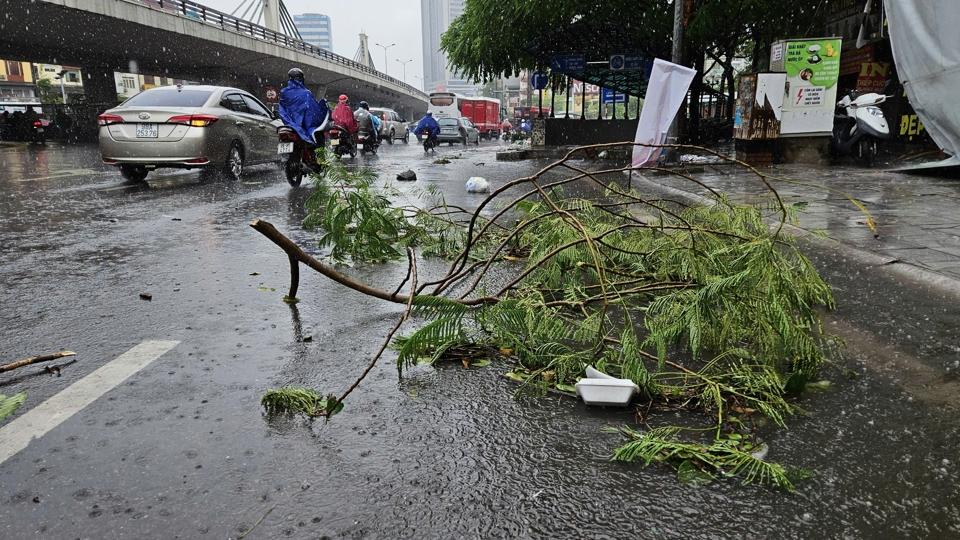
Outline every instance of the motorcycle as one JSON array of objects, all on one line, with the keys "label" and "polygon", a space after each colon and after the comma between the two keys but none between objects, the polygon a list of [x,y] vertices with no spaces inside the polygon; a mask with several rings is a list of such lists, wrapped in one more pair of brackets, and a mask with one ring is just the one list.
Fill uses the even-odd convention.
[{"label": "motorcycle", "polygon": [[341,158],[344,154],[349,154],[352,159],[356,156],[357,149],[354,141],[348,129],[339,125],[335,125],[329,132],[330,145],[332,150],[336,157]]},{"label": "motorcycle", "polygon": [[360,148],[361,154],[368,152],[376,154],[380,144],[379,140],[373,138],[372,134],[365,130],[361,129],[358,133],[357,144]]},{"label": "motorcycle", "polygon": [[425,152],[429,152],[435,148],[439,145],[439,140],[437,134],[433,132],[430,128],[425,128],[423,131],[424,140],[423,138],[423,147]]},{"label": "motorcycle", "polygon": [[43,122],[40,120],[35,120],[32,125],[30,136],[30,141],[37,144],[45,144],[45,128]]},{"label": "motorcycle", "polygon": [[851,92],[838,102],[837,108],[842,110],[843,114],[836,114],[831,142],[831,150],[834,155],[854,155],[866,166],[871,166],[878,157],[878,141],[890,138],[890,128],[879,105],[887,100],[888,95],[869,93],[857,96],[855,92]]},{"label": "motorcycle", "polygon": [[317,161],[315,149],[323,144],[323,136],[321,131],[314,136],[321,139],[314,144],[306,143],[293,129],[286,126],[282,126],[277,129],[279,142],[278,147],[278,154],[287,156],[284,162],[284,170],[287,181],[291,186],[296,187],[301,185],[303,177],[306,173],[321,174],[323,169]]}]

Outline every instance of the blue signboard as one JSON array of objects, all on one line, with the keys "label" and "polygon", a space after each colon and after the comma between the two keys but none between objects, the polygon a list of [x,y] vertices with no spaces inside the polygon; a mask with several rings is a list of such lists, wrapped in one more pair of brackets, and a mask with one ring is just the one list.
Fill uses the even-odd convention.
[{"label": "blue signboard", "polygon": [[644,69],[644,57],[633,55],[616,54],[611,56],[609,60],[609,66],[612,71],[636,71]]},{"label": "blue signboard", "polygon": [[548,77],[546,73],[540,72],[534,72],[531,79],[531,84],[534,89],[539,90],[546,88],[548,81]]},{"label": "blue signboard", "polygon": [[583,54],[567,54],[563,55],[556,55],[552,57],[550,67],[552,71],[569,72],[582,72],[585,68],[586,62]]},{"label": "blue signboard", "polygon": [[607,88],[603,88],[601,98],[603,103],[626,103],[626,95],[621,93],[617,93],[612,89]]}]

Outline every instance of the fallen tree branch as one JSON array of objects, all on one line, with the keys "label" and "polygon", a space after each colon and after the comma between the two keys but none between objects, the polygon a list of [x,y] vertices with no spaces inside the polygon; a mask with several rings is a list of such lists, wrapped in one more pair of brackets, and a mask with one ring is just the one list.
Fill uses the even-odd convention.
[{"label": "fallen tree branch", "polygon": [[408,276],[411,281],[410,292],[405,310],[391,331],[388,333],[381,346],[359,378],[337,399],[337,403],[342,403],[346,398],[365,378],[380,359],[392,340],[397,331],[401,328],[402,324],[408,319],[411,313],[417,287],[417,268],[415,256],[413,249],[409,247],[407,248],[408,262]]},{"label": "fallen tree branch", "polygon": [[[288,255],[291,265],[295,265],[297,260],[325,276],[347,287],[364,294],[394,303],[407,304],[411,295],[396,294],[369,286],[348,276],[321,262],[306,252],[292,240],[278,231],[271,223],[260,219],[256,219],[249,225],[255,230],[259,232],[272,241]],[[466,305],[479,305],[497,301],[493,298],[485,297],[462,301]],[[299,279],[299,273],[291,271],[291,279]],[[297,291],[297,283],[291,283],[291,291]]]},{"label": "fallen tree branch", "polygon": [[76,352],[64,350],[59,352],[46,355],[35,356],[23,359],[4,365],[0,365],[0,372],[5,372],[36,363],[49,361],[71,356],[75,356]]}]

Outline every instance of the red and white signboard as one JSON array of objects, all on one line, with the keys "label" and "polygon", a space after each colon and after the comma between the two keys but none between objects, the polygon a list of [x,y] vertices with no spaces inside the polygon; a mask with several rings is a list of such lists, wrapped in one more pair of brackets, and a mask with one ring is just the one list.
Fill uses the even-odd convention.
[{"label": "red and white signboard", "polygon": [[264,89],[264,96],[267,103],[273,104],[278,102],[279,98],[279,93],[274,86],[266,86]]}]

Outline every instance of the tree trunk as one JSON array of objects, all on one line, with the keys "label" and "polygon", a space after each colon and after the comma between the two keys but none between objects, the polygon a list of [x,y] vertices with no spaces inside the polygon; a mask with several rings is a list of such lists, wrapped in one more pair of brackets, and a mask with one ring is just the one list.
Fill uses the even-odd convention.
[{"label": "tree trunk", "polygon": [[734,71],[732,63],[724,65],[724,72],[723,76],[726,83],[727,98],[725,105],[725,118],[732,119],[734,115],[736,94],[736,86],[734,76]]},{"label": "tree trunk", "polygon": [[688,135],[688,140],[697,145],[700,141],[701,99],[704,75],[703,71],[704,65],[704,54],[699,51],[696,54],[693,67],[697,72],[691,84],[690,91]]}]

